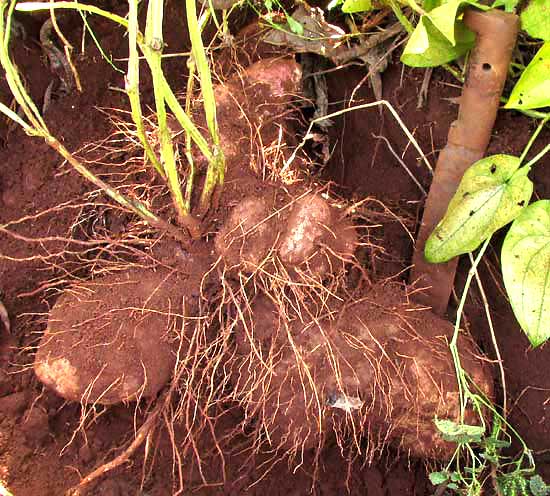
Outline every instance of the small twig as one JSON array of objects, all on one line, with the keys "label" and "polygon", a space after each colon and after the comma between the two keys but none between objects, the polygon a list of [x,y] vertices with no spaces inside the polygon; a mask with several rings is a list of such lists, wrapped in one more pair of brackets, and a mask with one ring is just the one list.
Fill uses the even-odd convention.
[{"label": "small twig", "polygon": [[423,81],[418,95],[417,104],[417,109],[422,109],[427,100],[428,92],[429,87],[433,72],[433,67],[430,67],[425,70],[424,75]]}]

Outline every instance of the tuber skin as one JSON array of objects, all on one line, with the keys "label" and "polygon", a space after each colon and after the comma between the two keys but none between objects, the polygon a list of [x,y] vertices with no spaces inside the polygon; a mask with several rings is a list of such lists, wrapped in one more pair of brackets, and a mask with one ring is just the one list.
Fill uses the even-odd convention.
[{"label": "tuber skin", "polygon": [[[327,438],[334,437],[343,439],[353,433],[357,436],[353,441],[359,446],[358,436],[367,435],[369,452],[375,451],[388,441],[413,456],[447,460],[456,447],[441,438],[434,424],[434,418],[459,420],[459,396],[453,362],[446,341],[453,331],[453,325],[434,314],[409,303],[402,288],[387,286],[374,286],[359,302],[346,306],[333,302],[331,307],[334,317],[302,318],[281,314],[267,297],[261,295],[254,301],[248,321],[235,329],[237,356],[232,377],[235,398],[244,406],[247,416],[257,416],[258,434],[270,447],[296,456],[304,449],[320,449]],[[462,366],[487,397],[493,396],[491,368],[479,357],[477,348],[470,338],[461,335],[460,343]],[[472,411],[466,411],[465,422],[475,424],[478,420]],[[301,315],[308,315],[308,311],[302,308]]]},{"label": "tuber skin", "polygon": [[263,196],[246,198],[232,210],[228,218],[219,231],[215,240],[215,250],[224,260],[226,267],[250,274],[262,267],[266,270],[274,272],[280,263],[291,278],[298,272],[306,272],[312,279],[321,280],[330,274],[342,273],[345,263],[351,261],[358,241],[355,229],[350,221],[344,218],[330,203],[317,193],[305,193],[300,196],[287,208],[276,207],[275,193],[265,186]]},{"label": "tuber skin", "polygon": [[439,155],[434,176],[426,202],[413,257],[414,266],[409,279],[410,283],[417,283],[426,290],[417,294],[417,301],[430,306],[437,315],[445,315],[453,286],[458,258],[442,264],[429,264],[424,257],[424,250],[427,239],[437,224],[444,216],[449,203],[457,189],[461,179],[468,167],[483,157],[489,143],[514,46],[517,36],[519,20],[516,15],[497,10],[482,12],[468,8],[464,17],[465,24],[477,34],[476,45],[470,55],[467,75],[460,101],[459,114],[457,120],[452,123],[448,137],[448,143]]},{"label": "tuber skin", "polygon": [[[174,338],[176,330],[181,328],[182,302],[185,297],[189,300],[190,289],[176,271],[133,269],[128,271],[104,276],[94,281],[72,286],[64,291],[49,313],[48,324],[39,344],[34,363],[34,369],[38,379],[65,399],[85,403],[111,404],[155,396],[170,379],[175,362]],[[188,311],[192,311],[193,304],[189,301]]]}]

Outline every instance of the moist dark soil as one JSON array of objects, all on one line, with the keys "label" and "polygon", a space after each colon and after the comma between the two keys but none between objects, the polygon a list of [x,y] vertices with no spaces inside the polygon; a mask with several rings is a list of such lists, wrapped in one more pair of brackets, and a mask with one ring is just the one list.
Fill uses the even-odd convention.
[{"label": "moist dark soil", "polygon": [[[77,429],[82,419],[80,404],[65,402],[39,383],[31,368],[35,348],[47,325],[47,315],[64,287],[77,276],[85,247],[67,241],[90,224],[97,230],[97,213],[107,201],[82,178],[70,170],[46,144],[1,121],[0,224],[7,227],[0,232],[0,297],[11,316],[11,334],[4,329],[0,337],[0,479],[17,496],[60,495],[101,463],[109,460],[133,438],[136,426],[143,422],[143,413],[121,404],[96,410],[82,431]],[[378,258],[366,260],[376,279],[405,280],[413,249],[413,241],[424,196],[378,136],[385,136],[426,190],[431,176],[389,112],[376,108],[350,112],[336,119],[330,130],[332,157],[320,174],[333,182],[344,197],[361,200],[368,196],[382,203],[395,214],[395,222],[384,215],[370,231],[371,241],[380,247]],[[192,454],[182,467],[186,491],[201,494],[321,494],[394,495],[431,494],[433,489],[426,479],[426,462],[397,456],[388,450],[371,466],[358,459],[349,466],[334,443],[324,448],[317,486],[311,488],[312,461],[307,454],[299,468],[291,471],[285,461],[264,457],[251,460],[241,451],[236,438],[235,447],[198,469]],[[550,478],[550,419],[550,375],[547,370],[550,354],[548,347],[532,350],[512,316],[499,273],[500,238],[496,238],[481,272],[495,326],[506,373],[511,422],[532,449],[543,477]],[[104,140],[113,130],[107,114],[97,109],[127,109],[123,76],[106,63],[90,39],[84,52],[74,57],[84,90],[55,101],[45,114],[47,124],[70,151]],[[383,92],[433,163],[444,144],[449,126],[458,109],[449,99],[459,95],[460,89],[445,71],[436,69],[424,109],[415,108],[424,72],[402,67],[396,60],[383,75]],[[169,434],[161,431],[155,449],[138,451],[132,461],[113,471],[89,492],[98,495],[172,495],[175,476]],[[15,57],[29,86],[30,93],[40,106],[51,76],[36,41],[40,22],[30,22],[27,39],[14,45]],[[330,110],[373,101],[373,91],[364,81],[364,68],[350,68],[328,74]],[[519,154],[533,131],[532,121],[514,112],[500,112],[489,152]],[[473,290],[468,300],[467,314],[470,331],[487,354],[494,357],[480,296]],[[125,38],[106,21],[94,20],[93,29],[104,51],[123,69]],[[171,52],[181,52],[189,49],[184,18],[172,2],[165,16],[172,25],[167,42]],[[544,172],[550,161],[547,157],[533,171],[537,196],[550,197],[550,176]],[[185,89],[185,58],[169,59],[165,69],[176,88]],[[230,410],[216,420],[220,438],[239,424],[241,413]],[[151,103],[152,91],[150,81],[143,81],[143,101]],[[74,22],[71,40],[80,47],[80,26]],[[0,99],[10,105],[6,84],[0,80]],[[112,233],[125,217],[118,214],[107,226]],[[460,265],[458,288],[468,267],[466,263]],[[94,252],[85,254],[89,268],[98,254]],[[550,135],[546,130],[538,140],[546,144]],[[208,444],[196,448],[216,452]],[[123,153],[113,161],[124,163]],[[348,101],[356,88],[353,102]]]}]

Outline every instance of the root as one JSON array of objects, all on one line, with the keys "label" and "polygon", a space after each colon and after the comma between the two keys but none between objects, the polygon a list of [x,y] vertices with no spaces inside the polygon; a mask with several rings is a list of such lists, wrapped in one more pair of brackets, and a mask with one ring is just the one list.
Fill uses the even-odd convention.
[{"label": "root", "polygon": [[109,462],[102,465],[94,470],[86,476],[75,486],[66,491],[66,496],[80,496],[84,495],[87,488],[90,484],[111,471],[117,468],[129,460],[136,451],[143,443],[147,439],[152,435],[157,424],[157,420],[163,409],[169,401],[171,396],[169,391],[164,397],[159,399],[156,406],[148,415],[145,421],[138,430],[134,439],[128,447],[119,455]]}]

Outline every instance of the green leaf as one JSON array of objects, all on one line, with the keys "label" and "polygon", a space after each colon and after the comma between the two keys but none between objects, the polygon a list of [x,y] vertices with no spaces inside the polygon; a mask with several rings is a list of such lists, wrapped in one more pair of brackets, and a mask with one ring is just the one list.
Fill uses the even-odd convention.
[{"label": "green leaf", "polygon": [[343,3],[343,0],[331,0],[327,6],[327,10],[332,10]]},{"label": "green leaf", "polygon": [[444,0],[424,0],[423,4],[422,5],[423,9],[428,12],[438,7],[443,3],[444,3]]},{"label": "green leaf", "polygon": [[531,37],[542,39],[546,41],[550,41],[550,5],[548,0],[531,0],[527,7],[522,12],[520,17],[522,29],[528,33]]},{"label": "green leaf", "polygon": [[485,431],[485,428],[481,426],[470,425],[466,424],[459,424],[453,421],[446,419],[435,419],[435,425],[442,435],[444,440],[461,444],[462,443],[470,443],[472,442],[477,443],[481,442],[481,438]]},{"label": "green leaf", "polygon": [[304,29],[303,25],[299,22],[297,21],[288,14],[285,13],[287,22],[292,33],[299,35],[303,35]]},{"label": "green leaf", "polygon": [[452,472],[451,475],[451,481],[456,482],[458,482],[462,480],[462,475],[457,472]]},{"label": "green leaf", "polygon": [[373,8],[371,0],[345,0],[342,6],[342,11],[349,14],[353,13],[369,11]]},{"label": "green leaf", "polygon": [[436,67],[454,60],[468,52],[473,47],[475,40],[475,35],[460,21],[456,23],[454,35],[456,44],[454,45],[439,31],[435,28],[429,19],[420,22],[410,38],[401,56],[401,62],[412,67]]},{"label": "green leaf", "polygon": [[426,242],[425,251],[426,260],[433,263],[445,262],[459,255],[473,251],[486,239],[499,229],[515,219],[528,203],[533,191],[533,182],[527,177],[528,169],[519,167],[520,163],[519,158],[508,155],[494,155],[480,160],[471,166],[465,173],[457,190],[448,207],[446,214],[436,227]]},{"label": "green leaf", "polygon": [[543,45],[523,72],[519,80],[513,89],[509,99],[504,108],[519,109],[531,109],[550,106],[550,41]]},{"label": "green leaf", "polygon": [[547,340],[550,336],[550,328],[548,324],[550,317],[550,200],[540,200],[527,207],[514,222],[507,234],[503,244],[501,257],[503,278],[513,311],[521,327],[528,337],[533,346],[538,346]]},{"label": "green leaf", "polygon": [[431,472],[429,475],[429,479],[432,485],[436,486],[446,482],[449,478],[449,476],[448,472],[444,471],[439,471],[441,472]]},{"label": "green leaf", "polygon": [[502,7],[503,6],[504,7],[506,12],[514,12],[517,6],[521,0],[497,0],[493,3],[492,8]]},{"label": "green leaf", "polygon": [[479,6],[476,2],[469,0],[451,0],[433,9],[421,17],[404,50],[401,59],[404,64],[415,67],[428,67],[440,65],[455,59],[464,54],[473,46],[475,39],[474,33],[467,29],[463,22],[457,19],[467,5]]},{"label": "green leaf", "polygon": [[550,488],[546,484],[540,475],[536,474],[530,478],[529,483],[529,488],[533,496],[547,496],[550,492]]}]

